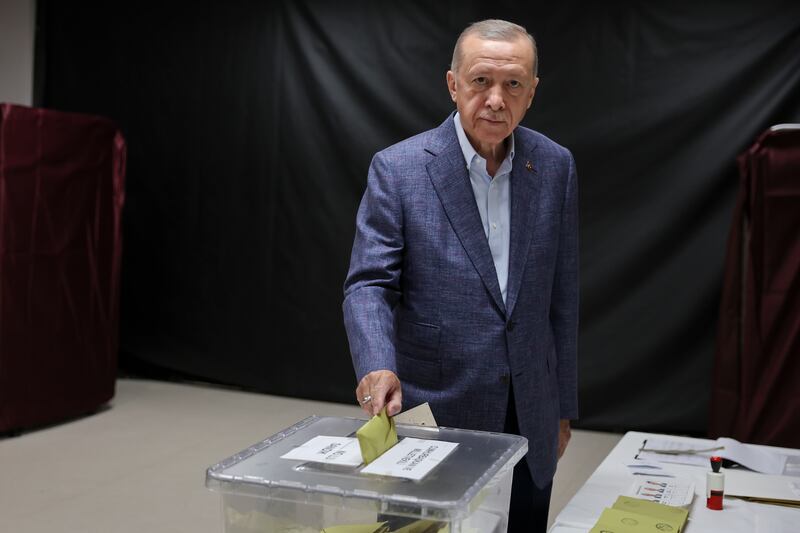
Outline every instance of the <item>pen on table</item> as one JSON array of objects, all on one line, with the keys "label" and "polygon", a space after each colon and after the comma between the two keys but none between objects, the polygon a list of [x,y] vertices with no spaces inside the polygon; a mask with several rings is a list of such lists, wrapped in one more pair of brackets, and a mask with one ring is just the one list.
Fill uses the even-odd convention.
[{"label": "pen on table", "polygon": [[725,446],[718,446],[702,449],[648,449],[643,446],[638,452],[647,452],[666,455],[692,455],[702,453],[717,451],[725,449]]}]

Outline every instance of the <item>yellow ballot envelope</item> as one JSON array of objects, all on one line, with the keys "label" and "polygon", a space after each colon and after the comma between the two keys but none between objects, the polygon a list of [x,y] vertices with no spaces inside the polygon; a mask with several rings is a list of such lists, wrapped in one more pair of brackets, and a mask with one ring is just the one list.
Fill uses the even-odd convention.
[{"label": "yellow ballot envelope", "polygon": [[603,512],[595,525],[590,531],[590,533],[598,533],[602,532],[611,533],[678,533],[682,525],[678,521],[670,520],[612,508],[606,508]]},{"label": "yellow ballot envelope", "polygon": [[669,522],[678,524],[678,531],[681,531],[688,518],[688,510],[684,508],[666,505],[642,499],[625,496],[619,496],[612,508],[624,511],[628,511],[657,518],[665,519]]},{"label": "yellow ballot envelope", "polygon": [[382,411],[357,430],[356,434],[360,447],[362,456],[365,464],[369,464],[397,443],[398,439],[394,420],[387,416],[386,407]]}]

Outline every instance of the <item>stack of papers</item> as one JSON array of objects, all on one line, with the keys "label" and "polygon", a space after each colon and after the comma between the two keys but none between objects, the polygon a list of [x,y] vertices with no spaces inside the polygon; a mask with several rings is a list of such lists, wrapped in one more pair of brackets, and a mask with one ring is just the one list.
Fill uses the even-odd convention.
[{"label": "stack of papers", "polygon": [[726,478],[725,496],[736,497],[754,502],[800,508],[800,485],[795,478],[767,475],[743,471],[725,470]]},{"label": "stack of papers", "polygon": [[624,496],[620,496],[611,508],[605,509],[590,533],[648,533],[681,532],[688,518],[688,510],[678,507],[667,506],[649,501]]},{"label": "stack of papers", "polygon": [[709,468],[709,460],[711,456],[719,456],[739,464],[751,470],[765,474],[782,475],[786,467],[788,457],[782,454],[765,450],[751,445],[743,444],[733,439],[727,438],[718,438],[711,447],[699,448],[694,444],[668,439],[646,439],[635,458],[639,460],[691,465]]}]

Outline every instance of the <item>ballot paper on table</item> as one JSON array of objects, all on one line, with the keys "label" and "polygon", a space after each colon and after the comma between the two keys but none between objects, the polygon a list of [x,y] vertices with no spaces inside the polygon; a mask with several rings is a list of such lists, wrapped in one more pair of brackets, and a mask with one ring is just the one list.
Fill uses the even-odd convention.
[{"label": "ballot paper on table", "polygon": [[284,459],[297,460],[348,466],[359,466],[363,461],[357,438],[329,436],[316,436],[305,443],[295,448],[280,457]]},{"label": "ballot paper on table", "polygon": [[787,462],[787,456],[776,452],[769,451],[750,445],[741,443],[733,439],[721,437],[716,442],[720,445],[725,447],[717,455],[735,462],[751,470],[765,474],[780,475],[784,474],[784,470]]},{"label": "ballot paper on table", "polygon": [[406,437],[367,466],[361,470],[361,473],[398,477],[415,480],[421,480],[434,468],[440,463],[457,447],[458,443]]},{"label": "ballot paper on table", "polygon": [[800,491],[794,478],[784,476],[770,475],[732,469],[726,469],[725,496],[736,497],[757,502],[779,504],[796,507],[800,507]]},{"label": "ballot paper on table", "polygon": [[684,507],[691,504],[695,493],[695,484],[691,479],[685,478],[665,479],[661,477],[638,477],[625,494],[637,498],[669,506],[680,507]]},{"label": "ballot paper on table", "polygon": [[[635,458],[644,461],[653,461],[663,463],[669,463],[684,464],[696,466],[709,466],[709,459],[714,453],[718,454],[720,452],[708,453],[704,452],[696,453],[690,453],[697,449],[697,445],[682,441],[667,439],[654,439],[648,438],[644,442]],[[673,454],[659,453],[660,452],[674,452]]]},{"label": "ballot paper on table", "polygon": [[739,464],[751,470],[766,474],[780,475],[784,473],[787,462],[787,456],[776,452],[769,451],[728,438],[718,438],[711,446],[699,448],[702,450],[717,448],[707,451],[699,451],[696,444],[670,439],[647,439],[637,454],[636,459],[647,461],[657,461],[663,463],[672,463],[708,467],[710,456],[719,456]]}]

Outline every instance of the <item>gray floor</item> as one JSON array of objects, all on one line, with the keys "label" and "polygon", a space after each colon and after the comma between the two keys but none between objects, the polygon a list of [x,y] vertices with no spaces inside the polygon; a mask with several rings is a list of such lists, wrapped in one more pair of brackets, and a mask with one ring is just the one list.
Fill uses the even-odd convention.
[{"label": "gray floor", "polygon": [[[125,379],[119,381],[111,407],[97,414],[16,437],[0,439],[0,532],[29,533],[124,533],[169,532],[221,533],[220,497],[204,488],[204,468],[310,415],[361,416],[361,411],[355,406],[300,400],[228,390],[206,386]],[[621,437],[617,435],[575,430],[570,448],[560,463],[554,486],[551,521]]]}]

